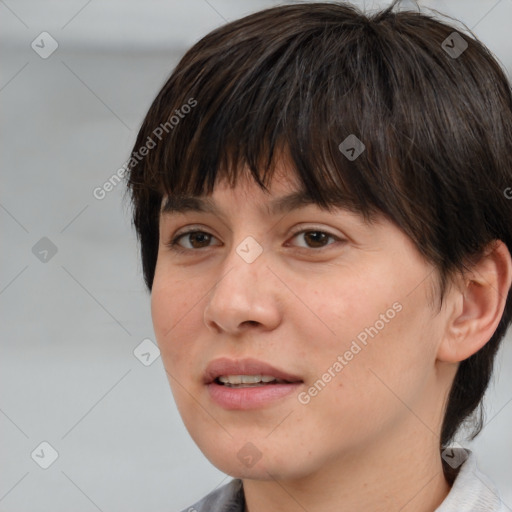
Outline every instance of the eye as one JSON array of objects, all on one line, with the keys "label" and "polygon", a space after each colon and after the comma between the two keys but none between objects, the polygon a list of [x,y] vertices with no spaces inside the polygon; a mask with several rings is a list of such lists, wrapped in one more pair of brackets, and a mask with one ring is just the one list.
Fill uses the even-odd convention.
[{"label": "eye", "polygon": [[[175,252],[186,252],[209,247],[212,240],[217,238],[205,231],[195,229],[191,229],[175,236],[168,242],[165,245]],[[336,241],[343,242],[344,240],[337,236],[323,230],[311,228],[293,232],[291,239],[296,238],[300,235],[304,235],[303,239],[307,244],[298,247],[305,249],[321,249],[333,243],[327,243],[330,239]],[[182,245],[182,239],[189,243],[188,247]]]},{"label": "eye", "polygon": [[[181,233],[174,237],[168,242],[165,245],[169,247],[172,250],[178,252],[185,252],[188,250],[192,250],[200,248],[208,247],[209,243],[213,237],[214,240],[216,238],[208,232],[195,229],[192,229]],[[187,240],[191,245],[191,247],[183,247],[180,243],[181,239]]]},{"label": "eye", "polygon": [[292,238],[296,238],[300,235],[304,235],[302,238],[306,243],[308,245],[298,246],[302,248],[320,249],[329,245],[333,245],[327,243],[329,239],[342,242],[342,239],[328,232],[318,229],[301,229],[303,230],[297,231],[293,234]]}]

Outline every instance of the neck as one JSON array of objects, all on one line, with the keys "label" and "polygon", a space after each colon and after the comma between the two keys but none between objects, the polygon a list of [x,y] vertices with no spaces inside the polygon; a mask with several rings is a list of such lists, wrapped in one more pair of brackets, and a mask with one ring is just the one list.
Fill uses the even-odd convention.
[{"label": "neck", "polygon": [[361,512],[369,510],[376,512],[433,512],[442,503],[451,488],[444,476],[438,438],[415,418],[416,424],[412,430],[410,424],[405,432],[394,430],[388,442],[356,449],[349,453],[337,454],[316,472],[294,480],[281,479],[259,480],[243,480],[247,512],[261,512],[269,510],[279,510],[283,512],[295,512],[302,509],[311,512],[325,512],[335,510],[342,512]]}]

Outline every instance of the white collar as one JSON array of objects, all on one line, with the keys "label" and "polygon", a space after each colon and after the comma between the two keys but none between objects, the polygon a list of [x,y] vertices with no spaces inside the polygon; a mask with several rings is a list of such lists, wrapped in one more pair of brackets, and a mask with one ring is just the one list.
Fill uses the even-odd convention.
[{"label": "white collar", "polygon": [[467,458],[461,466],[450,491],[445,499],[435,512],[503,512],[510,511],[502,502],[499,492],[494,484],[490,479],[480,472],[476,464],[476,457],[470,450],[459,447],[452,447],[456,459]]}]

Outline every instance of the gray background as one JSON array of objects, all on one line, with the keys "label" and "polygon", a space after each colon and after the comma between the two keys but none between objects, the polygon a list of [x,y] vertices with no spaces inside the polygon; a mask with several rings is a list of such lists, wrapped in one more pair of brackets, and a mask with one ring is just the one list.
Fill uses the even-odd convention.
[{"label": "gray background", "polygon": [[[184,51],[211,29],[248,13],[278,3],[273,1],[193,0],[186,2],[170,1],[0,0],[0,42],[2,69],[0,77],[2,181],[0,192],[0,220],[3,240],[0,273],[1,348],[0,451],[0,512],[42,511],[178,511],[229,479],[205,459],[188,435],[176,411],[160,357],[146,367],[132,351],[146,338],[154,340],[148,295],[144,289],[135,236],[131,228],[128,202],[123,202],[124,185],[118,185],[100,201],[92,193],[125,163],[145,112]],[[512,350],[510,333],[498,358],[496,380],[487,397],[487,426],[472,447],[478,452],[480,467],[497,483],[508,506],[512,508],[512,437]],[[465,22],[494,52],[512,76],[511,34],[512,0],[458,0],[421,2]],[[44,30],[58,42],[57,50],[44,60],[30,46]],[[60,455],[47,470],[37,465],[50,458],[49,449],[38,446],[46,440]],[[54,255],[37,252],[45,250],[46,236],[58,251]],[[355,2],[370,10],[388,2]]]}]

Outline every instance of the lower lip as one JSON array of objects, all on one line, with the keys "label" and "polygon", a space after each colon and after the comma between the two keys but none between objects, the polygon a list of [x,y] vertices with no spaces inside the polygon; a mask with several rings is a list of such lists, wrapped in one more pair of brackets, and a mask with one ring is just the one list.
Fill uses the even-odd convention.
[{"label": "lower lip", "polygon": [[245,410],[259,408],[294,393],[301,386],[301,382],[286,384],[271,384],[259,386],[238,388],[226,386],[213,382],[207,385],[210,396],[214,402],[226,409]]}]

